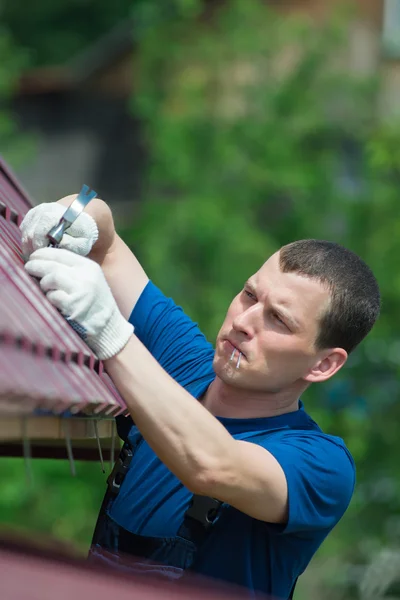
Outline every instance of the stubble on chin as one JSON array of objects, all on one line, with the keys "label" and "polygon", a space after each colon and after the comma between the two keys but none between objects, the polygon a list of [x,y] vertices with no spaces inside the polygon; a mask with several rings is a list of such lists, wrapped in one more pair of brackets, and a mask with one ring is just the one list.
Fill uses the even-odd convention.
[{"label": "stubble on chin", "polygon": [[230,361],[230,359],[220,355],[214,358],[213,366],[215,373],[224,383],[231,384],[238,380],[240,376],[240,369],[236,369],[237,360]]}]

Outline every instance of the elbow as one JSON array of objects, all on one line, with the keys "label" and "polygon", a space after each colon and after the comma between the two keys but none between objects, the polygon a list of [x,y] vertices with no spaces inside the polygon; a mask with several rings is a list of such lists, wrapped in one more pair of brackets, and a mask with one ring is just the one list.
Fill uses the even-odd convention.
[{"label": "elbow", "polygon": [[221,486],[222,477],[220,473],[217,469],[205,468],[200,469],[196,469],[196,473],[192,473],[185,485],[192,494],[213,497],[218,497],[218,490]]},{"label": "elbow", "polygon": [[98,240],[94,245],[90,254],[89,257],[100,264],[104,261],[105,257],[112,252],[116,243],[117,234],[115,228],[113,217],[111,209],[103,200],[97,198],[92,201],[97,203],[92,206],[88,206],[87,213],[93,217],[97,225],[99,234]]}]

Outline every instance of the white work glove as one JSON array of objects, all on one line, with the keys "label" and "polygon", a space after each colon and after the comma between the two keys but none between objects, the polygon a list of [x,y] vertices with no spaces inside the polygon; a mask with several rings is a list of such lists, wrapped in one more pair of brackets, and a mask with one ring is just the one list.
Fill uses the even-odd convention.
[{"label": "white work glove", "polygon": [[105,360],[119,353],[133,334],[134,328],[121,314],[101,268],[98,264],[90,259],[73,253],[68,250],[50,247],[36,250],[25,265],[26,271],[31,275],[40,279],[40,286],[51,303],[69,320],[75,321],[82,329],[81,336],[101,360]]},{"label": "white work glove", "polygon": [[[47,234],[60,220],[67,208],[66,206],[54,202],[52,203],[43,203],[29,210],[21,223],[20,228],[22,235],[22,251],[26,261],[35,250],[49,246]],[[99,236],[97,225],[94,219],[86,213],[82,212],[64,234],[59,247],[70,250],[75,253],[84,256],[88,255]]]}]

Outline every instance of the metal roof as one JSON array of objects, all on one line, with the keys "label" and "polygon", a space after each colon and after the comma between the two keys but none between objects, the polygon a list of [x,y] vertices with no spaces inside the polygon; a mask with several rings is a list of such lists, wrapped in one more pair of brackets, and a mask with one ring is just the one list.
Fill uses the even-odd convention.
[{"label": "metal roof", "polygon": [[[202,577],[190,572],[179,585],[148,575],[135,575],[107,566],[98,566],[61,551],[60,543],[36,542],[34,546],[32,541],[21,538],[0,541],[1,600],[71,600],[86,600],[90,599],[107,600],[114,598],[121,600],[191,600],[245,600],[249,595],[244,589],[215,580]],[[264,594],[257,593],[258,600],[268,599]]]},{"label": "metal roof", "polygon": [[126,405],[103,369],[103,365],[57,310],[49,302],[36,281],[27,274],[23,266],[19,225],[32,204],[27,194],[0,156],[0,376],[0,415],[23,416],[34,414],[40,409],[56,414],[62,414],[67,410],[74,414],[81,412],[102,417],[127,413]]}]

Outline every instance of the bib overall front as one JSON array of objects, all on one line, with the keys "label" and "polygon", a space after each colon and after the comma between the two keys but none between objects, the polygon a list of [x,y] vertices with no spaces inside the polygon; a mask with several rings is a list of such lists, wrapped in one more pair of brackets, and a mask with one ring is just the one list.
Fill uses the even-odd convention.
[{"label": "bib overall front", "polygon": [[134,435],[129,435],[129,441],[125,442],[113,470],[107,480],[108,488],[104,498],[96,525],[88,558],[91,563],[111,566],[120,570],[136,573],[151,573],[154,577],[175,580],[180,579],[186,571],[191,569],[195,562],[197,552],[212,527],[219,517],[223,503],[211,498],[194,495],[175,537],[154,537],[135,534],[118,525],[108,514],[109,510],[119,491],[131,463],[133,456],[143,439],[137,429]]},{"label": "bib overall front", "polygon": [[[196,572],[196,557],[199,550],[224,511],[229,509],[229,505],[209,497],[193,495],[190,506],[186,511],[176,536],[172,537],[156,537],[134,534],[118,524],[109,516],[110,508],[118,494],[133,457],[143,439],[137,428],[133,426],[129,435],[123,446],[118,459],[108,479],[108,489],[104,498],[95,529],[88,559],[92,563],[111,566],[115,569],[133,573],[149,573],[154,577],[176,581],[182,579],[185,573],[192,570]],[[284,425],[282,429],[308,430],[319,429],[303,410],[299,410],[293,423]],[[276,433],[280,427],[272,431],[265,431],[252,436],[250,441],[263,440],[267,435]],[[288,598],[293,598],[295,582]]]}]

